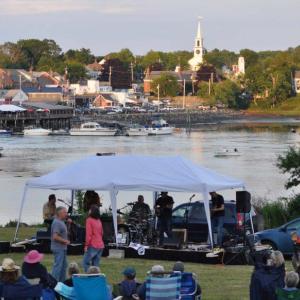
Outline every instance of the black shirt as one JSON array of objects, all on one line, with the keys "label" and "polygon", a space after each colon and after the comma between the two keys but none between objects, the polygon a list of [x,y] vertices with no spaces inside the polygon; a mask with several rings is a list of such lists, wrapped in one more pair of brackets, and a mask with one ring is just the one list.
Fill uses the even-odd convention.
[{"label": "black shirt", "polygon": [[46,267],[39,263],[30,264],[25,262],[24,262],[22,266],[22,274],[28,279],[34,279],[38,278],[40,279],[40,283],[44,286],[42,287],[48,287],[49,285],[49,281],[50,281],[48,273]]},{"label": "black shirt", "polygon": [[160,206],[159,212],[160,210],[159,217],[164,218],[168,218],[172,217],[172,208],[168,208],[167,206],[170,206],[174,204],[174,202],[173,198],[167,195],[159,197],[156,201],[156,206]]},{"label": "black shirt", "polygon": [[148,218],[151,213],[151,211],[149,205],[145,203],[142,203],[136,202],[133,207],[132,210],[132,214],[139,218],[139,221],[141,221]]},{"label": "black shirt", "polygon": [[[224,199],[222,195],[216,194],[216,195],[212,197],[212,208],[221,208],[224,203]],[[214,212],[212,213],[212,217],[220,217],[225,216],[225,210],[223,209],[224,210]]]}]

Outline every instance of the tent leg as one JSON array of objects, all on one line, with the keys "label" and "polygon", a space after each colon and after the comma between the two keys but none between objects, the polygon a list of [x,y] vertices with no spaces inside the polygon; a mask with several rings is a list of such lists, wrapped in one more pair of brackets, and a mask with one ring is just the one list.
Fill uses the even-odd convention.
[{"label": "tent leg", "polygon": [[211,248],[213,248],[213,237],[211,223],[210,209],[209,204],[209,195],[206,188],[203,194],[204,202],[205,211],[207,220],[209,235]]},{"label": "tent leg", "polygon": [[118,233],[117,215],[117,191],[113,190],[110,191],[111,204],[112,208],[113,222],[114,227],[115,235],[116,246],[118,247],[117,235]]},{"label": "tent leg", "polygon": [[73,214],[74,206],[75,194],[75,190],[71,190],[71,216]]},{"label": "tent leg", "polygon": [[24,208],[24,204],[26,199],[27,191],[27,186],[25,186],[23,192],[21,203],[18,219],[18,220],[15,233],[13,241],[16,242],[19,229],[22,216],[23,208]]}]

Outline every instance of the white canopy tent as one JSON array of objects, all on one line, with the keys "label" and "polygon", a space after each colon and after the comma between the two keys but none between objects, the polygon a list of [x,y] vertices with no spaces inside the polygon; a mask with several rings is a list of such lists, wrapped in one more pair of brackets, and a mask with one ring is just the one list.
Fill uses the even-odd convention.
[{"label": "white canopy tent", "polygon": [[67,190],[73,191],[78,190],[86,190],[109,191],[113,217],[115,234],[117,234],[117,195],[119,191],[152,191],[153,193],[159,191],[200,193],[203,194],[204,203],[208,224],[210,239],[212,242],[212,234],[210,218],[209,199],[209,192],[237,188],[244,188],[244,182],[222,175],[203,167],[201,167],[182,157],[178,156],[149,156],[133,155],[99,156],[95,155],[70,164],[62,168],[41,177],[32,179],[27,181],[24,190],[15,238],[16,240],[19,225],[22,215],[23,207],[26,200],[26,193],[29,188],[40,189]]},{"label": "white canopy tent", "polygon": [[27,110],[23,108],[15,105],[7,104],[3,104],[1,105],[0,106],[0,112],[23,112]]}]

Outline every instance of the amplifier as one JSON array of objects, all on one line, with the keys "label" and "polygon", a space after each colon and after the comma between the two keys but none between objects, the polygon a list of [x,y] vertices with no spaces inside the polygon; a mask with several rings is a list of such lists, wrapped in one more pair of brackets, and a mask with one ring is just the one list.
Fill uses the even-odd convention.
[{"label": "amplifier", "polygon": [[181,245],[185,245],[187,242],[187,229],[173,229],[172,232],[174,238],[178,239]]}]

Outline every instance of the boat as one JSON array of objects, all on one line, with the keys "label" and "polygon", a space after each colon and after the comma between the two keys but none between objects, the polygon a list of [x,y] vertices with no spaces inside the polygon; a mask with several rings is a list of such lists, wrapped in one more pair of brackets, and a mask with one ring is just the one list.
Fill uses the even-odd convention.
[{"label": "boat", "polygon": [[53,136],[65,136],[70,135],[70,134],[69,130],[61,129],[57,130],[54,130],[48,135]]},{"label": "boat", "polygon": [[80,128],[74,128],[70,130],[70,135],[73,136],[113,136],[116,134],[117,130],[118,129],[112,128],[106,128],[99,125],[98,123],[94,122],[88,122],[81,124]]},{"label": "boat", "polygon": [[215,152],[214,156],[217,157],[232,157],[241,156],[241,153],[236,149],[232,150],[224,149],[222,150],[218,150],[220,151]]},{"label": "boat", "polygon": [[148,136],[148,131],[145,129],[146,128],[137,124],[134,124],[132,125],[128,128],[127,127],[125,135],[128,136]]},{"label": "boat", "polygon": [[13,133],[9,130],[3,129],[0,129],[0,136],[9,136]]},{"label": "boat", "polygon": [[169,135],[173,134],[175,128],[170,126],[164,119],[160,118],[161,119],[154,120],[151,122],[151,126],[146,126],[145,129],[148,133],[148,135]]},{"label": "boat", "polygon": [[25,135],[28,136],[48,136],[51,132],[52,131],[47,129],[41,128],[26,128],[28,129],[24,129],[24,137]]}]

